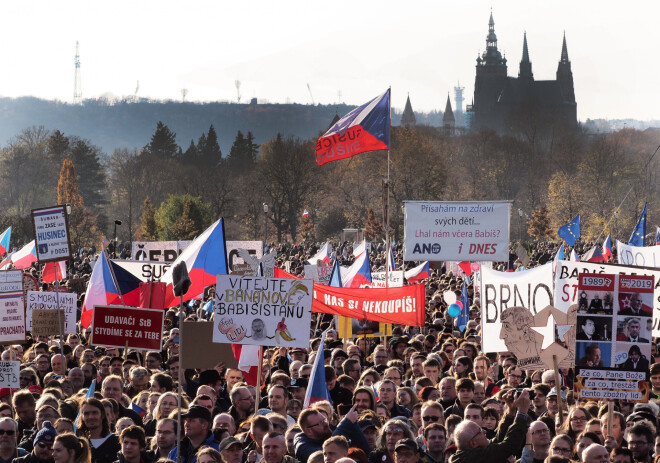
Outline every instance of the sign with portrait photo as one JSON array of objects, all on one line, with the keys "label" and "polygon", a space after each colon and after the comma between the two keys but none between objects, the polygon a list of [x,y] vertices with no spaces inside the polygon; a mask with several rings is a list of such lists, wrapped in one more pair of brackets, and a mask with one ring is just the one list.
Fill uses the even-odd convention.
[{"label": "sign with portrait photo", "polygon": [[249,277],[234,275],[218,275],[214,303],[214,319],[213,342],[285,347],[309,347],[313,284],[311,280],[277,278]]}]

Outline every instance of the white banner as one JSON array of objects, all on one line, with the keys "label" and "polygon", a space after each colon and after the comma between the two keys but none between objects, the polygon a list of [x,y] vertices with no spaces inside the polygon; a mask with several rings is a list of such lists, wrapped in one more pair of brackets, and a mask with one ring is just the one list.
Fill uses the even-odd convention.
[{"label": "white banner", "polygon": [[8,271],[0,271],[0,293],[8,292],[23,291],[23,270],[10,270]]},{"label": "white banner", "polygon": [[319,266],[315,265],[305,265],[304,267],[305,277],[312,280],[316,283],[328,285],[330,281],[333,269],[333,264],[329,263],[328,265]]},{"label": "white banner", "polygon": [[164,274],[168,271],[171,266],[171,262],[138,261],[126,260],[113,260],[111,261],[145,282],[152,281],[160,281]]},{"label": "white banner", "polygon": [[132,259],[139,261],[147,261],[170,262],[175,261],[178,257],[187,247],[193,241],[189,240],[183,241],[134,241],[132,244]]},{"label": "white banner", "polygon": [[26,329],[32,332],[32,313],[34,309],[48,309],[57,310],[57,298],[59,293],[59,308],[65,312],[65,319],[64,334],[72,334],[76,332],[77,310],[77,294],[75,293],[27,291],[26,318]]},{"label": "white banner", "polygon": [[427,202],[405,201],[405,218],[404,261],[442,261],[446,260],[469,261],[508,261],[510,202]]},{"label": "white banner", "polygon": [[482,266],[481,272],[482,339],[483,349],[485,353],[510,351],[514,353],[518,350],[517,358],[524,358],[521,354],[525,349],[517,345],[526,343],[525,337],[533,336],[527,323],[522,326],[502,325],[502,312],[508,307],[522,307],[528,310],[530,319],[548,305],[553,305],[553,281],[552,262],[529,270],[517,272],[501,272]]},{"label": "white banner", "polygon": [[654,337],[660,336],[660,329],[659,325],[660,315],[660,269],[653,269],[634,267],[626,267],[615,265],[601,264],[584,262],[562,261],[558,261],[555,277],[555,301],[556,307],[565,312],[571,304],[578,304],[580,296],[578,289],[578,273],[637,275],[646,275],[655,277],[655,283],[653,299],[653,323],[652,332]]},{"label": "white banner", "polygon": [[245,251],[251,256],[257,259],[262,259],[264,247],[262,241],[226,241],[226,247],[228,263],[228,269],[231,274],[237,274],[241,275],[246,273],[251,274],[252,271],[250,266],[246,261],[244,251]]},{"label": "white banner", "polygon": [[[399,287],[403,286],[404,276],[404,271],[389,271],[389,287]],[[372,272],[372,288],[386,288],[386,272]]]},{"label": "white banner", "polygon": [[634,246],[630,246],[617,240],[618,263],[623,265],[632,266],[660,268],[660,246],[638,247]]},{"label": "white banner", "polygon": [[213,342],[286,347],[309,347],[311,314],[313,291],[313,282],[309,280],[251,277],[244,277],[232,275],[218,275],[214,303],[214,319]]}]

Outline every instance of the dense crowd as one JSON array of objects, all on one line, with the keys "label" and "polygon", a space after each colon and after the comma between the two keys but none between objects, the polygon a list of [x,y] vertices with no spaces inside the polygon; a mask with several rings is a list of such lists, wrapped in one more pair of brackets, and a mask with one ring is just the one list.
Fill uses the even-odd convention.
[{"label": "dense crowd", "polygon": [[[443,295],[446,291],[460,292],[464,279],[443,267],[432,269],[426,284],[426,321],[425,327],[393,326],[392,336],[339,339],[330,316],[312,320],[310,348],[265,348],[260,389],[247,383],[244,371],[219,364],[208,370],[184,369],[181,397],[177,393],[179,361],[179,316],[173,308],[166,312],[163,350],[146,352],[88,345],[89,329],[78,328],[78,333],[67,336],[62,352],[58,341],[45,337],[28,338],[24,344],[3,347],[2,360],[21,360],[20,390],[0,389],[0,463],[170,463],[386,463],[607,462],[660,462],[660,437],[656,432],[660,391],[660,361],[654,339],[651,363],[652,399],[647,403],[613,402],[614,411],[608,414],[608,402],[579,402],[572,390],[573,371],[521,370],[511,352],[481,353],[479,296],[469,285],[470,319],[462,333],[448,314]],[[320,245],[273,245],[278,252],[278,265],[299,276]],[[317,401],[304,410],[303,405],[315,357],[321,348],[325,357],[325,379],[332,401]],[[89,278],[94,251],[80,252],[73,262],[72,278]],[[553,258],[557,246],[542,242],[530,254],[529,267]],[[185,307],[187,320],[206,322],[213,316],[202,310],[203,300]],[[382,270],[386,264],[384,245],[374,245],[371,254],[372,270]],[[346,266],[354,261],[351,245],[336,245],[334,253]],[[402,268],[402,252],[395,249],[397,268]],[[179,409],[183,429],[177,430]],[[30,270],[38,278],[39,268]],[[322,346],[321,332],[327,333]]]}]

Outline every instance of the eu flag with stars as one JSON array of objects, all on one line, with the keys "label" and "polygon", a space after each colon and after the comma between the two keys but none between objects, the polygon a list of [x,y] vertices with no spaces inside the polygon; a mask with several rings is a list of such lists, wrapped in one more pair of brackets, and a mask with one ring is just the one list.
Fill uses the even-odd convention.
[{"label": "eu flag with stars", "polygon": [[632,246],[643,247],[644,245],[644,239],[646,235],[647,208],[647,203],[645,203],[643,210],[633,231],[631,235],[629,240],[628,245]]},{"label": "eu flag with stars", "polygon": [[570,247],[574,246],[576,241],[580,236],[580,213],[574,219],[559,228],[558,233],[559,237],[565,240]]}]

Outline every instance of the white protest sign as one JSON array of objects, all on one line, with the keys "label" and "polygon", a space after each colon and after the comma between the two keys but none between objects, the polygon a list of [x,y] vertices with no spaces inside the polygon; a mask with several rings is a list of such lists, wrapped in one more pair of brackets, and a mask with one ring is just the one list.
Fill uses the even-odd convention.
[{"label": "white protest sign", "polygon": [[132,244],[132,259],[139,261],[147,261],[170,262],[175,261],[178,257],[187,247],[193,241],[189,240],[183,241],[134,241]]},{"label": "white protest sign", "polygon": [[134,275],[144,282],[153,281],[159,281],[169,269],[171,266],[171,262],[140,261],[124,260],[117,260],[113,259],[112,262],[122,268]]},{"label": "white protest sign", "polygon": [[18,389],[21,387],[19,377],[20,365],[20,361],[0,361],[0,388]]},{"label": "white protest sign", "polygon": [[12,270],[8,271],[0,271],[0,293],[9,292],[15,292],[23,290],[23,272],[20,270]]},{"label": "white protest sign", "polygon": [[530,332],[525,333],[520,330],[510,330],[510,325],[502,326],[502,312],[509,307],[522,307],[528,310],[531,318],[548,305],[553,305],[553,281],[552,262],[529,270],[517,272],[501,272],[482,266],[481,273],[482,340],[484,353],[511,351],[515,353],[517,343],[511,336],[518,336],[520,343],[524,343],[525,336],[532,336]]},{"label": "white protest sign", "polygon": [[630,246],[617,240],[617,245],[618,263],[623,265],[632,266],[660,268],[660,246],[652,246],[644,247]]},{"label": "white protest sign", "polygon": [[213,342],[288,347],[309,347],[311,314],[313,291],[313,282],[309,280],[251,277],[243,277],[235,275],[218,275],[214,305],[214,319]]},{"label": "white protest sign", "polygon": [[305,265],[304,267],[305,277],[312,279],[316,283],[328,285],[330,281],[333,269],[333,264],[327,265]]},{"label": "white protest sign", "polygon": [[73,293],[66,293],[27,291],[26,318],[26,329],[32,332],[32,311],[35,309],[44,309],[57,310],[57,298],[59,293],[59,308],[64,311],[65,317],[64,334],[72,334],[76,332],[77,310],[77,294]]},{"label": "white protest sign", "polygon": [[404,248],[404,261],[443,261],[447,260],[468,261],[508,261],[510,202],[495,201],[491,202],[429,202],[405,201]]},{"label": "white protest sign", "polygon": [[25,320],[24,307],[25,307],[23,290],[19,292],[10,292],[0,293],[0,343],[13,343],[25,340]]},{"label": "white protest sign", "polygon": [[[404,276],[404,271],[389,271],[389,287],[399,287],[403,286]],[[371,288],[386,288],[386,272],[372,272],[372,283]]]},{"label": "white protest sign", "polygon": [[243,274],[251,271],[250,267],[239,254],[243,250],[247,251],[250,255],[258,259],[263,257],[263,241],[226,241],[226,245],[228,269],[230,273]]},{"label": "white protest sign", "polygon": [[70,258],[70,250],[68,230],[68,222],[65,209],[65,206],[56,206],[48,208],[32,210],[32,215],[37,256],[38,262],[44,262],[65,260]]},{"label": "white protest sign", "polygon": [[652,332],[654,337],[660,336],[660,329],[659,325],[660,317],[660,269],[653,269],[637,267],[632,267],[584,262],[562,261],[558,261],[555,277],[555,306],[561,310],[566,311],[570,305],[579,304],[578,279],[579,273],[609,274],[632,275],[641,275],[654,276],[653,315],[653,321]]}]

